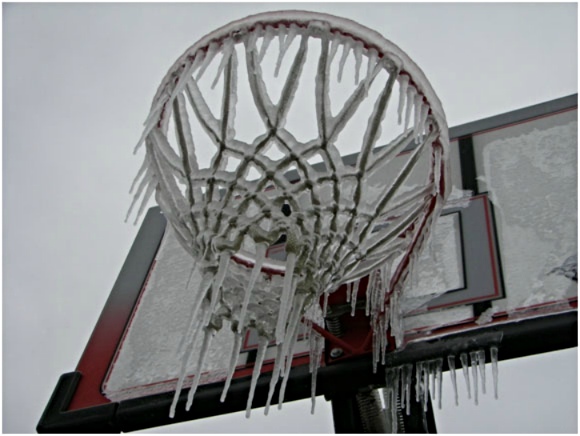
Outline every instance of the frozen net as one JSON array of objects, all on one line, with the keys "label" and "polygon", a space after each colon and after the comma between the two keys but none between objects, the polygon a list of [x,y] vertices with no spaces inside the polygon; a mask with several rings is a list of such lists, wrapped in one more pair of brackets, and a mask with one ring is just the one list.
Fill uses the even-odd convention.
[{"label": "frozen net", "polygon": [[[259,333],[262,358],[267,346],[279,346],[274,373],[286,383],[299,324],[305,322],[313,337],[312,324],[323,325],[319,303],[341,285],[372,274],[374,284],[368,291],[368,311],[375,336],[375,362],[386,350],[385,330],[389,327],[399,346],[403,340],[402,320],[397,301],[447,195],[448,146],[446,121],[440,103],[422,72],[404,52],[378,34],[351,21],[326,15],[294,11],[262,14],[234,22],[206,36],[187,50],[168,72],[155,97],[136,151],[145,144],[145,162],[135,181],[135,204],[141,199],[140,213],[153,193],[182,246],[190,254],[204,281],[192,296],[196,301],[179,362],[190,362],[194,341],[204,341],[204,349],[211,346],[209,333],[221,329],[226,318],[237,336],[229,372],[235,371],[235,355],[242,336],[252,327]],[[237,119],[251,112],[257,115],[252,136],[238,134],[246,126]],[[269,255],[270,247],[285,243],[284,260]],[[311,355],[320,360],[320,342],[314,339]],[[342,158],[349,153],[358,153],[350,163]],[[300,119],[301,113],[310,109],[313,116]],[[187,376],[184,363],[178,387]],[[357,297],[356,284],[351,296],[353,308]],[[198,369],[203,366],[203,356],[196,356]],[[307,314],[317,312],[317,320]]]}]

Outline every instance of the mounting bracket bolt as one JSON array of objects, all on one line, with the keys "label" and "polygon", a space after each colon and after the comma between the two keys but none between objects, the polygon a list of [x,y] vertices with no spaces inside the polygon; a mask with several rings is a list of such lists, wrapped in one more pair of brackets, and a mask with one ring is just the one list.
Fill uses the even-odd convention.
[{"label": "mounting bracket bolt", "polygon": [[336,359],[342,356],[344,352],[343,351],[342,349],[337,347],[338,348],[335,348],[331,349],[330,353],[330,357],[333,359]]}]

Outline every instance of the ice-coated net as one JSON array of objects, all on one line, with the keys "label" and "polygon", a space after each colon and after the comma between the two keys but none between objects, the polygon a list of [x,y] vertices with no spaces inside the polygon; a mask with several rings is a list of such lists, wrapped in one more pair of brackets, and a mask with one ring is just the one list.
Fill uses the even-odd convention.
[{"label": "ice-coated net", "polygon": [[[447,194],[447,127],[441,104],[421,71],[405,53],[378,34],[351,21],[322,14],[289,11],[257,15],[229,24],[198,41],[173,65],[157,91],[138,149],[144,142],[147,154],[135,182],[135,203],[142,197],[139,217],[153,192],[181,245],[192,257],[192,271],[187,285],[196,304],[182,342],[181,371],[171,415],[187,376],[186,370],[198,340],[202,343],[186,408],[191,406],[205,355],[215,332],[226,324],[237,334],[224,396],[234,371],[242,339],[248,328],[257,329],[260,339],[252,386],[256,383],[267,345],[274,342],[278,347],[268,402],[269,407],[277,380],[283,378],[279,401],[281,405],[300,324],[304,323],[311,336],[311,370],[315,375],[320,359],[322,338],[311,329],[313,323],[322,325],[328,294],[340,286],[370,274],[366,297],[374,337],[375,363],[386,350],[386,332],[389,327],[399,346],[404,335],[397,302]],[[273,256],[270,247],[285,243],[285,255]],[[350,300],[357,302],[354,289]],[[250,409],[253,389],[247,402]]]}]

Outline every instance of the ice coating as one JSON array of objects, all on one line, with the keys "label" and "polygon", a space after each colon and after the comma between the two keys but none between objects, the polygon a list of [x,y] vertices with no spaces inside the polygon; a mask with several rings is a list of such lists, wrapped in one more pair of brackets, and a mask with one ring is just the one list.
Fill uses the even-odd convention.
[{"label": "ice coating", "polygon": [[[275,377],[282,376],[279,405],[283,399],[295,343],[302,317],[337,287],[370,273],[374,281],[367,291],[367,311],[375,328],[375,366],[387,349],[385,334],[389,326],[398,346],[402,344],[404,329],[399,307],[404,283],[426,240],[425,235],[441,209],[448,192],[440,192],[440,174],[447,172],[447,128],[441,104],[420,69],[397,46],[354,22],[326,15],[291,11],[249,17],[215,31],[188,49],[170,70],[156,94],[142,140],[147,147],[146,164],[136,179],[137,196],[156,193],[156,198],[183,248],[193,257],[203,279],[197,290],[189,328],[183,334],[181,381],[175,395],[176,402],[199,330],[206,331],[187,407],[191,406],[202,364],[213,335],[228,321],[238,336],[255,327],[262,340],[274,341],[280,348]],[[314,76],[314,119],[319,137],[299,142],[288,127],[303,78],[311,70]],[[336,145],[361,107],[372,108],[365,129],[359,129],[360,154],[355,168],[346,168]],[[405,130],[392,138],[386,115],[397,79],[414,83],[400,90],[399,119],[405,111]],[[391,183],[377,186],[374,175],[387,167],[395,154],[409,144],[413,136],[417,145]],[[264,125],[250,141],[237,138],[238,120],[250,103]],[[354,85],[343,104],[333,105],[335,85],[333,70],[340,83],[344,74],[354,74]],[[405,181],[421,173],[426,182],[417,195],[402,199],[409,189]],[[268,259],[268,248],[286,237],[286,260]],[[252,100],[241,102],[240,88],[247,88]],[[421,156],[441,156],[423,168]],[[314,168],[309,159],[318,156],[325,168]],[[209,150],[215,150],[207,166],[200,157]],[[356,281],[350,297],[354,311],[358,289]],[[296,170],[299,180],[289,181],[283,174]],[[280,158],[267,153],[273,146],[283,154]],[[383,264],[393,261],[392,253],[398,254],[387,274]],[[236,365],[230,356],[227,381]],[[342,49],[337,61],[331,64],[338,50]],[[360,74],[366,56],[367,70]]]},{"label": "ice coating", "polygon": [[[543,129],[537,128],[516,130],[507,138],[491,140],[480,148],[485,174],[482,187],[490,192],[490,197],[496,209],[497,226],[504,269],[505,286],[509,291],[507,301],[493,302],[496,310],[509,310],[563,299],[577,295],[577,284],[564,275],[551,272],[563,265],[568,257],[577,253],[577,143],[578,124],[576,117],[570,121],[570,116],[560,115],[561,121],[557,121],[557,116],[552,117],[554,125]],[[521,194],[530,191],[535,194],[530,196]]]}]

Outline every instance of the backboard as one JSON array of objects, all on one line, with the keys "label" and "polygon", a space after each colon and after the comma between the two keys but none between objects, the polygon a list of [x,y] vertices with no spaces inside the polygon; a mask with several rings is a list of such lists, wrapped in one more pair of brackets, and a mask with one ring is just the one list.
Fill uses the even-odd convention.
[{"label": "backboard", "polygon": [[[404,301],[405,346],[384,356],[387,368],[497,346],[500,360],[577,346],[577,96],[574,95],[455,127],[450,129],[453,192],[433,232],[431,244],[418,262]],[[245,339],[229,394],[223,403],[219,401],[228,363],[231,336],[224,327],[215,339],[225,345],[208,358],[191,411],[179,409],[173,421],[167,416],[179,370],[175,357],[189,310],[186,296],[182,295],[192,267],[191,260],[174,238],[158,207],[149,210],[90,340],[74,372],[62,376],[37,428],[39,432],[128,431],[231,412],[245,409],[257,341],[250,331]],[[368,386],[384,386],[385,370],[381,365],[373,374],[368,321],[364,321],[366,276],[357,284],[345,285],[331,295],[326,323],[324,360],[319,371],[316,393],[331,398]],[[287,401],[310,397],[311,386],[308,368],[307,337],[300,337],[286,394]],[[270,377],[265,375],[258,380],[253,407],[265,405]],[[276,344],[270,344],[261,373],[271,373]],[[284,243],[270,248],[269,257],[284,257]],[[352,309],[348,296],[358,288],[358,305]],[[346,165],[357,160],[355,155],[342,157]],[[347,371],[350,376],[337,385],[336,378]],[[388,184],[388,174],[381,175]]]}]

